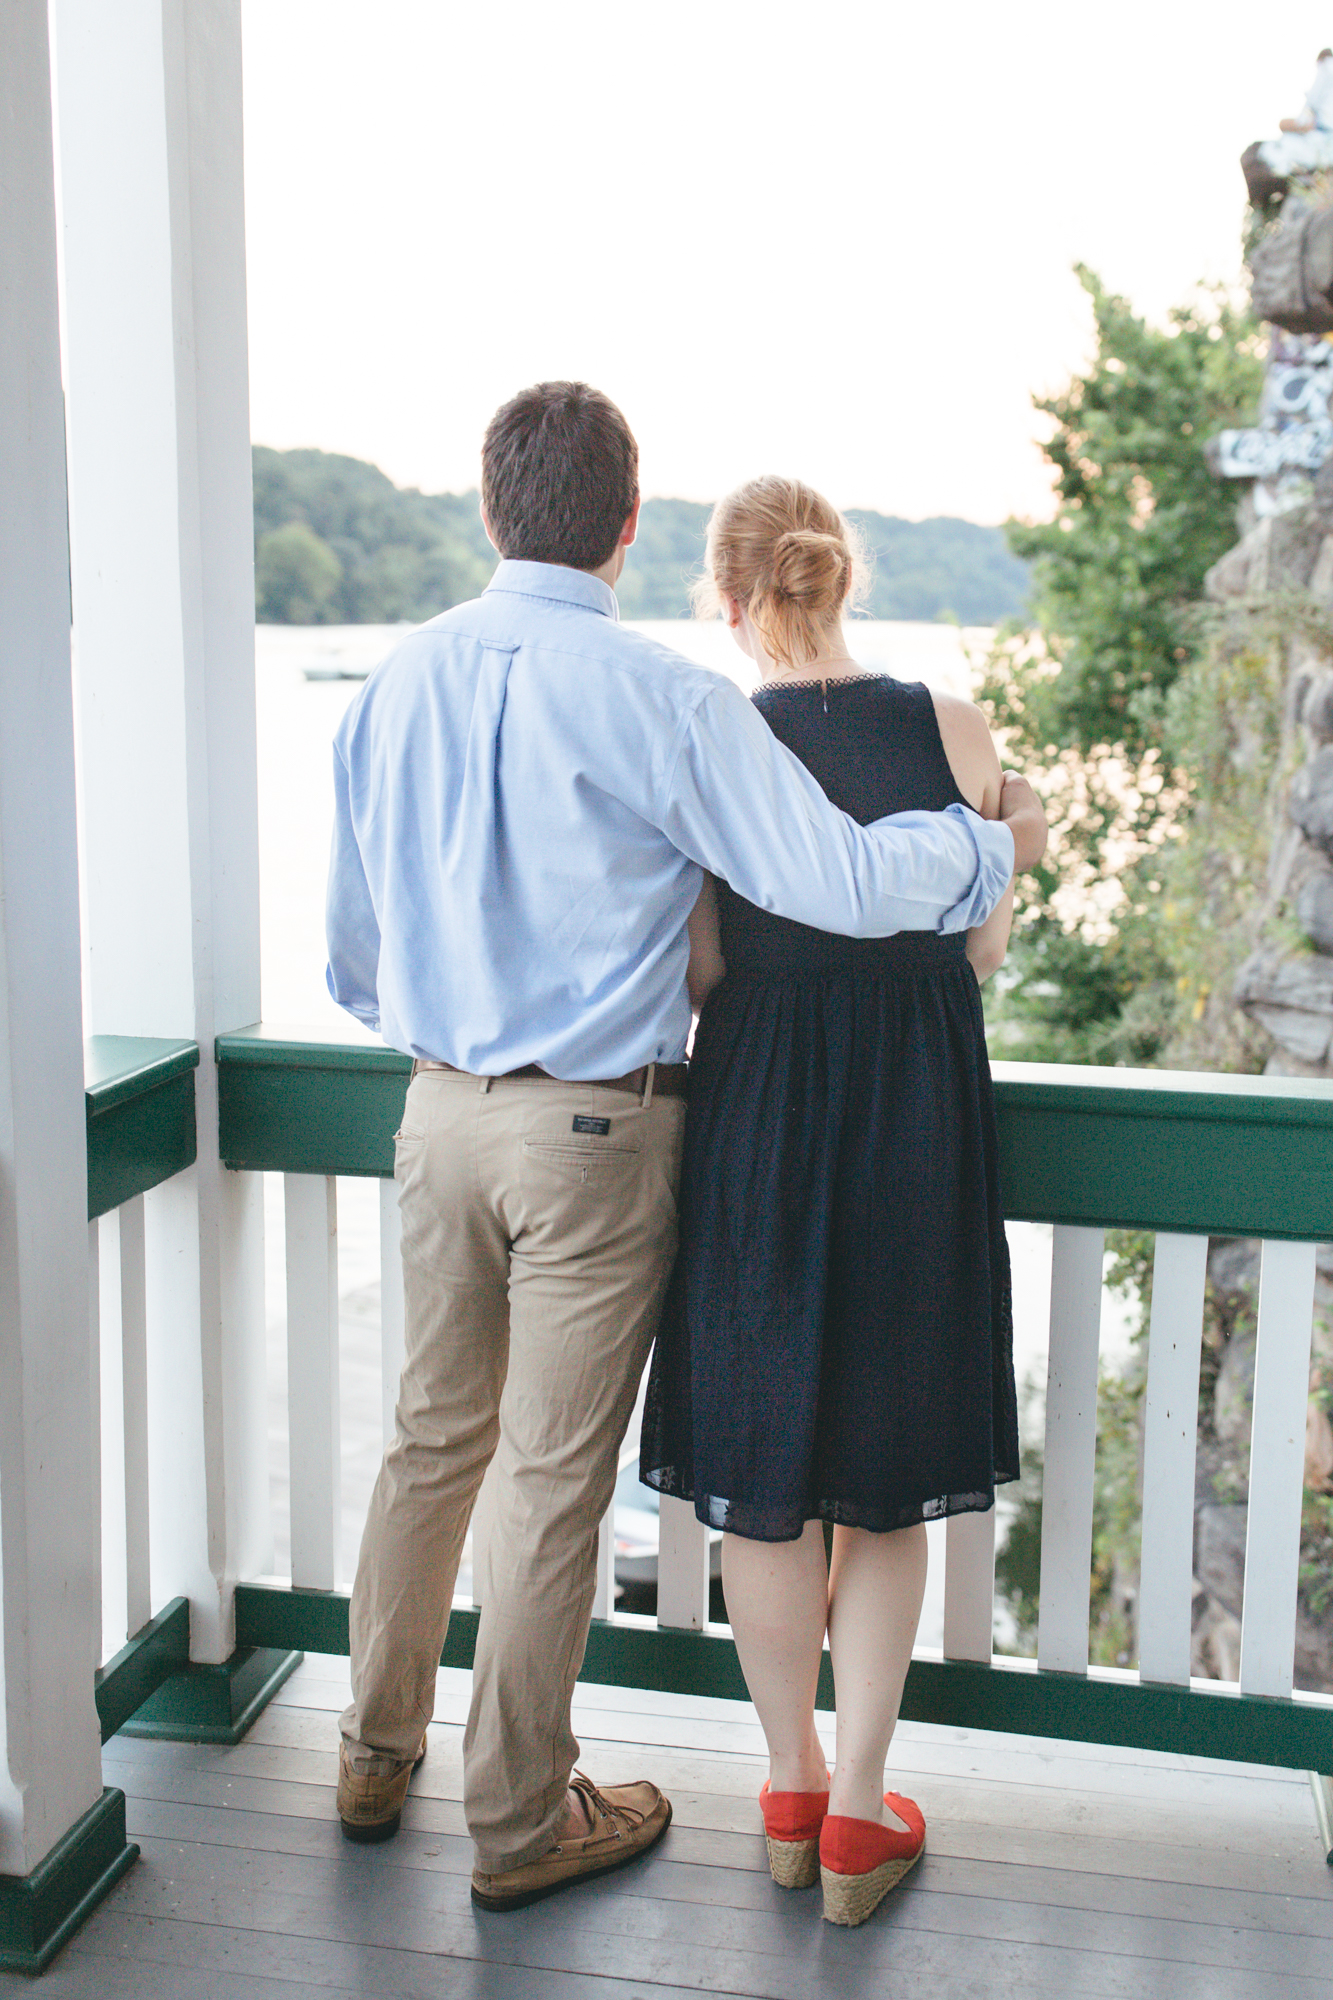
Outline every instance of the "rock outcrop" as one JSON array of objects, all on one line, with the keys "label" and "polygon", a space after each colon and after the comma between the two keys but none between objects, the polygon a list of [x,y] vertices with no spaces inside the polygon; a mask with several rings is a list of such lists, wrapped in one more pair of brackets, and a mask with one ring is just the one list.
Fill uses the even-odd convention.
[{"label": "rock outcrop", "polygon": [[[1329,345],[1275,326],[1258,432],[1227,434],[1209,452],[1220,475],[1243,479],[1247,452],[1255,468],[1238,508],[1239,541],[1207,573],[1205,592],[1242,629],[1252,619],[1257,650],[1281,643],[1281,745],[1271,793],[1268,873],[1250,952],[1235,974],[1233,1002],[1269,1039],[1266,1075],[1333,1080],[1333,447],[1329,435]],[[1242,1605],[1259,1259],[1257,1243],[1214,1242],[1209,1259],[1208,1357],[1201,1410],[1196,1503],[1193,1669],[1197,1674],[1236,1678]],[[1306,1431],[1306,1540],[1296,1648],[1297,1686],[1333,1691],[1333,1507],[1323,1503],[1333,1492],[1333,1247],[1320,1248]],[[1294,187],[1284,211],[1284,228],[1301,227],[1324,198],[1316,188]]]}]

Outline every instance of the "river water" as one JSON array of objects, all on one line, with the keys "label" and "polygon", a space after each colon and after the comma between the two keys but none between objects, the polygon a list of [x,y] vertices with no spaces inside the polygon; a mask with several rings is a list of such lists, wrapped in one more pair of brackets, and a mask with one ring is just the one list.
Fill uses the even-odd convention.
[{"label": "river water", "polygon": [[[357,673],[380,660],[407,627],[258,627],[256,644],[259,777],[263,1015],[268,1024],[351,1040],[373,1040],[330,1000],[324,982],[323,902],[331,826],[330,742],[360,682],[348,679],[306,679],[306,670]],[[378,1221],[375,1183],[347,1179],[339,1182],[339,1250],[342,1341],[343,1509],[342,1569],[350,1574],[380,1453],[378,1367]],[[849,628],[853,653],[862,666],[962,695],[972,689],[991,634],[946,626],[856,620]],[[268,1175],[266,1214],[271,1412],[271,1457],[277,1568],[284,1570],[288,1546],[285,1330],[281,1183]],[[1050,1230],[1039,1224],[1010,1226],[1015,1286],[1015,1359],[1019,1379],[1044,1379],[1050,1276]],[[754,671],[720,624],[656,621],[638,627],[750,691]],[[920,1636],[922,1644],[941,1643],[943,1591],[942,1528],[932,1528],[931,1576]],[[1109,1299],[1104,1314],[1103,1348],[1124,1349],[1126,1312]]]}]

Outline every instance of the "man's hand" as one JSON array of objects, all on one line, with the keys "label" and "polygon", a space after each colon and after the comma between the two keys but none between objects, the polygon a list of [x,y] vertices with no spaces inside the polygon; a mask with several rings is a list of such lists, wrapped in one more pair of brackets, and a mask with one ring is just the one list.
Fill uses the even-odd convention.
[{"label": "man's hand", "polygon": [[1010,827],[1015,847],[1015,873],[1025,872],[1035,867],[1045,851],[1048,835],[1048,824],[1041,801],[1026,778],[1014,771],[1004,771],[998,817]]}]

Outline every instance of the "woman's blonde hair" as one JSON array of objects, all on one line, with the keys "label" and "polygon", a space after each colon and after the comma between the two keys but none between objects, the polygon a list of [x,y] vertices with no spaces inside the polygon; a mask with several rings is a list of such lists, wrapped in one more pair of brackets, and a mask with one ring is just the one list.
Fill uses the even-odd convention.
[{"label": "woman's blonde hair", "polygon": [[743,606],[769,657],[788,670],[810,661],[827,641],[830,628],[859,596],[865,565],[858,537],[833,505],[803,482],[770,474],[747,482],[716,504],[707,526],[705,575],[691,590],[696,616],[716,616],[724,592]]}]

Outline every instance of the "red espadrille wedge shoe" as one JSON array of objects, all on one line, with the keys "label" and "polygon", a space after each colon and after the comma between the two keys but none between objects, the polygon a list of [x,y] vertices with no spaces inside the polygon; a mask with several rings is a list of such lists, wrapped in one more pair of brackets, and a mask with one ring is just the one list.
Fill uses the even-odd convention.
[{"label": "red espadrille wedge shoe", "polygon": [[903,1831],[874,1822],[844,1816],[826,1816],[819,1841],[819,1856],[824,1898],[823,1916],[830,1922],[851,1926],[862,1924],[919,1859],[925,1845],[925,1819],[914,1801],[890,1792],[885,1794],[885,1802],[910,1830]]},{"label": "red espadrille wedge shoe", "polygon": [[820,1840],[827,1813],[828,1791],[805,1793],[790,1792],[772,1793],[767,1781],[762,1788],[759,1800],[764,1821],[769,1862],[774,1882],[785,1889],[811,1887],[820,1875]]}]

